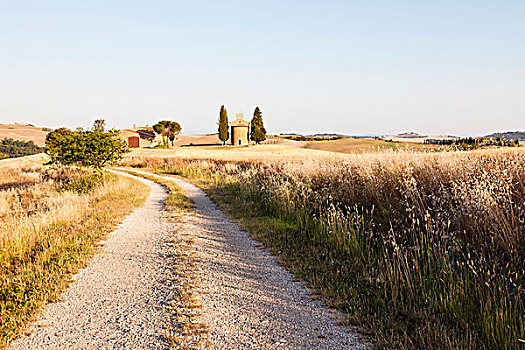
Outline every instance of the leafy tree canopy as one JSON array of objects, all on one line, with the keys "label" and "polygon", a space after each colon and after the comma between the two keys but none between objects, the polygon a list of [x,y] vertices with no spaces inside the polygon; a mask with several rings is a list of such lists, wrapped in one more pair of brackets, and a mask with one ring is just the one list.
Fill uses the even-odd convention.
[{"label": "leafy tree canopy", "polygon": [[44,148],[39,146],[35,145],[33,141],[25,141],[15,140],[8,138],[4,138],[6,139],[0,140],[0,159],[14,157],[18,157],[30,155],[39,153],[44,151]]},{"label": "leafy tree canopy", "polygon": [[163,120],[154,125],[153,128],[155,132],[161,135],[164,145],[168,145],[167,142],[168,139],[172,141],[172,144],[176,136],[180,133],[181,129],[181,128],[180,124],[174,121]]},{"label": "leafy tree canopy", "polygon": [[101,119],[96,119],[92,128],[93,131],[97,131],[104,132],[105,130],[105,120]]},{"label": "leafy tree canopy", "polygon": [[50,157],[50,164],[62,166],[68,166],[91,167],[100,171],[107,164],[111,164],[121,159],[123,154],[130,152],[126,142],[119,139],[119,130],[102,131],[98,130],[94,127],[92,131],[79,129],[74,131],[64,128],[57,129],[49,133],[46,137],[46,152]]}]

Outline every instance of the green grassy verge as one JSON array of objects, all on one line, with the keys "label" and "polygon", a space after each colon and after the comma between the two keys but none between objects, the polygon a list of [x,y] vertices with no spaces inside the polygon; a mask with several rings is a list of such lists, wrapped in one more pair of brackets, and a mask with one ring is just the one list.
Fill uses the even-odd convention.
[{"label": "green grassy verge", "polygon": [[67,288],[71,281],[71,276],[79,271],[97,251],[98,242],[114,229],[117,224],[135,208],[139,206],[145,199],[149,191],[148,187],[138,181],[130,179],[120,179],[124,182],[90,203],[76,219],[70,222],[59,222],[47,227],[40,234],[43,238],[30,249],[25,250],[23,254],[15,255],[0,252],[0,320],[0,348],[7,346],[25,327],[35,314],[46,304],[56,301],[60,294]]}]

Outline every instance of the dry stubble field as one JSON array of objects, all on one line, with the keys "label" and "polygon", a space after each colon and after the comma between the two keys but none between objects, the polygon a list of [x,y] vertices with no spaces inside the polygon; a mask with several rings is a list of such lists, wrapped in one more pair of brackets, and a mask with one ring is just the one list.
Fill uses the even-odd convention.
[{"label": "dry stubble field", "polygon": [[8,138],[16,140],[29,141],[33,141],[36,145],[40,146],[44,146],[45,142],[45,138],[48,132],[49,131],[44,130],[41,128],[23,124],[0,124],[0,139]]}]

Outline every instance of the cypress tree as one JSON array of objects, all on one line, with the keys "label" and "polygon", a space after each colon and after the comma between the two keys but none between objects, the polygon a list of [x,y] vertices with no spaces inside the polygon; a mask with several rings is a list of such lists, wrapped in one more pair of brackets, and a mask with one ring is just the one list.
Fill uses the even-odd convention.
[{"label": "cypress tree", "polygon": [[263,141],[266,140],[266,130],[264,126],[262,118],[262,114],[259,108],[260,107],[256,107],[251,123],[250,138],[258,144]]},{"label": "cypress tree", "polygon": [[227,112],[223,104],[221,107],[218,126],[219,126],[218,131],[218,135],[220,140],[223,141],[223,145],[225,145],[225,143],[228,139],[229,137],[228,124]]}]

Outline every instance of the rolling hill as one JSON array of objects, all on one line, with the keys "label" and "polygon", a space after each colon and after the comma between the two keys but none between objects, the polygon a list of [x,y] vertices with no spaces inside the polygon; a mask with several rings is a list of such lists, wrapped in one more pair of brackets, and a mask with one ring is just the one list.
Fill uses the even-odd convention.
[{"label": "rolling hill", "polygon": [[495,138],[499,137],[503,139],[510,140],[514,140],[519,139],[517,140],[524,141],[525,139],[525,131],[509,131],[511,132],[494,133],[487,136]]},{"label": "rolling hill", "polygon": [[45,146],[45,138],[50,129],[44,128],[36,127],[30,124],[0,124],[0,140],[7,138],[24,141],[33,141],[36,145],[41,146]]}]

